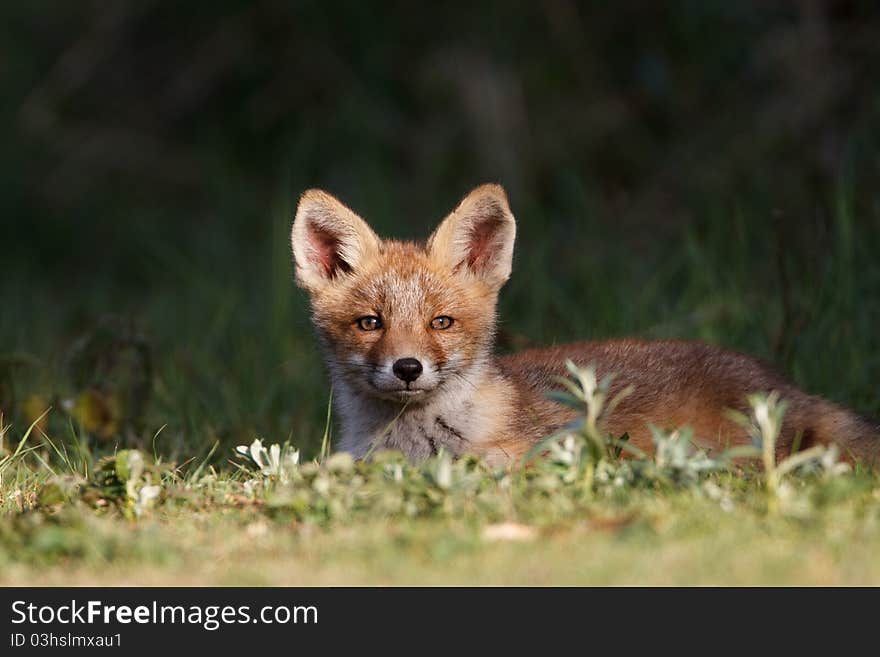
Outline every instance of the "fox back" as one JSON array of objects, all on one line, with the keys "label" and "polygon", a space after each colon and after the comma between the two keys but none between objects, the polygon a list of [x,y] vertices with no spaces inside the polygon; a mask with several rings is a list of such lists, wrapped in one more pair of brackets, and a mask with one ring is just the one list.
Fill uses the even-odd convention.
[{"label": "fox back", "polygon": [[556,376],[563,374],[565,359],[596,366],[599,376],[615,373],[615,386],[634,389],[607,419],[606,429],[617,436],[627,432],[634,445],[650,450],[650,424],[671,429],[689,425],[707,448],[744,443],[749,437],[725,414],[727,409],[743,410],[748,393],[777,390],[790,404],[778,449],[788,450],[797,437],[803,446],[838,441],[848,453],[873,462],[880,452],[880,433],[876,424],[794,387],[768,366],[748,356],[695,342],[616,340],[570,344],[499,358],[493,355],[498,293],[510,275],[516,227],[504,190],[498,185],[484,185],[472,191],[440,224],[425,245],[380,239],[364,220],[327,193],[312,189],[302,195],[291,232],[297,283],[310,294],[312,317],[332,380],[336,409],[342,420],[341,448],[361,458],[377,448],[398,449],[417,460],[444,449],[454,454],[472,453],[498,464],[518,459],[540,439],[574,419],[572,411],[546,398]]}]

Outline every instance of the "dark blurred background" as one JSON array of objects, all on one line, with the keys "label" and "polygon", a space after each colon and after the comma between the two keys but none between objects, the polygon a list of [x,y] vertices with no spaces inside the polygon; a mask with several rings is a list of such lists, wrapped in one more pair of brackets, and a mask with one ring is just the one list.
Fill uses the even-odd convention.
[{"label": "dark blurred background", "polygon": [[520,226],[514,277],[503,295],[501,348],[623,334],[701,339],[750,351],[777,364],[802,385],[870,413],[880,412],[880,193],[880,8],[874,0],[694,0],[674,2],[482,2],[428,9],[412,3],[233,1],[175,3],[160,0],[64,3],[37,1],[0,8],[3,146],[0,153],[0,408],[17,436],[50,405],[40,428],[61,440],[76,436],[97,448],[135,442],[179,458],[261,437],[315,449],[323,432],[329,390],[310,331],[304,297],[292,284],[287,233],[299,192],[315,185],[336,193],[384,234],[421,239],[470,187],[489,180],[504,183]]}]

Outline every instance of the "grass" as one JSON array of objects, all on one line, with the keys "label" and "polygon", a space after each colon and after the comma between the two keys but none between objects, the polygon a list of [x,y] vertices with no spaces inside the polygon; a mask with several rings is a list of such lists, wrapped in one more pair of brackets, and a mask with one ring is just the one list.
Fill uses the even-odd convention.
[{"label": "grass", "polygon": [[880,479],[861,472],[834,477],[794,476],[778,513],[770,513],[760,478],[755,473],[715,474],[687,487],[615,481],[612,469],[601,476],[594,490],[586,491],[577,479],[567,480],[559,463],[545,462],[530,474],[490,473],[476,464],[436,459],[417,469],[390,458],[369,466],[332,459],[322,467],[310,467],[294,485],[271,484],[225,472],[187,479],[166,472],[161,498],[139,516],[131,514],[110,494],[91,491],[64,498],[32,479],[4,483],[4,515],[0,521],[0,583],[19,584],[450,584],[863,584],[880,582],[880,569],[874,556],[880,544]]},{"label": "grass", "polygon": [[493,584],[515,585],[667,584],[878,584],[880,577],[876,556],[880,540],[876,481],[860,481],[850,487],[822,491],[834,500],[808,518],[769,518],[749,507],[747,495],[728,512],[702,494],[632,495],[626,504],[603,503],[573,509],[568,516],[537,523],[533,540],[486,540],[482,521],[466,517],[401,519],[367,518],[353,524],[340,523],[326,528],[268,517],[257,507],[218,504],[204,510],[167,511],[134,525],[88,514],[60,520],[64,525],[33,534],[31,550],[12,560],[4,553],[2,580],[4,585],[68,584],[187,585],[217,584],[226,585]]},{"label": "grass", "polygon": [[[281,204],[272,221],[244,244],[224,234],[179,243],[138,233],[143,248],[124,286],[97,262],[92,278],[73,291],[26,264],[8,264],[0,283],[3,312],[0,321],[0,406],[5,412],[0,439],[0,584],[880,584],[880,476],[864,471],[839,472],[827,452],[762,470],[712,461],[688,448],[687,431],[659,434],[655,455],[635,455],[598,433],[600,411],[586,403],[594,398],[573,380],[587,420],[568,436],[557,436],[528,468],[494,471],[477,462],[439,457],[417,466],[380,453],[372,464],[354,464],[334,454],[330,392],[309,326],[306,304],[291,282],[287,235],[290,211]],[[601,223],[574,196],[563,204],[578,221],[565,224],[563,241],[544,229],[562,221],[557,213],[523,212],[514,276],[502,296],[501,349],[615,335],[704,339],[772,360],[804,388],[874,415],[880,414],[880,267],[880,217],[862,193],[844,189],[833,196],[825,228],[789,235],[776,233],[761,208],[706,208],[679,230],[647,244]],[[748,419],[762,448],[767,432],[757,417]],[[770,419],[782,406],[764,398]]]}]

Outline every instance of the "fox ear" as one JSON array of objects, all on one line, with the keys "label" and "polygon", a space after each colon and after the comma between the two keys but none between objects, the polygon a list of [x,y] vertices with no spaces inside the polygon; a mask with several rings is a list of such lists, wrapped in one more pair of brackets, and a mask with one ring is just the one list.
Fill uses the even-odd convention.
[{"label": "fox ear", "polygon": [[291,231],[291,240],[297,283],[311,293],[321,290],[340,276],[357,269],[365,259],[378,253],[380,240],[364,220],[328,193],[318,190],[308,190],[301,196]]},{"label": "fox ear", "polygon": [[510,210],[505,190],[500,185],[488,184],[476,188],[465,197],[451,214],[447,216],[429,239],[427,248],[431,256],[449,266],[453,271],[478,278],[494,288],[499,290],[511,273],[513,249],[516,229],[514,218]]}]

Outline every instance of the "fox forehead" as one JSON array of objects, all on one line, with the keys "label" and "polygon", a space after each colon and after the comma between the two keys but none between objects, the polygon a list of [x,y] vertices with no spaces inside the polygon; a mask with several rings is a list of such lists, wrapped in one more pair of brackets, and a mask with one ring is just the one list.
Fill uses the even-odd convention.
[{"label": "fox forehead", "polygon": [[452,271],[432,259],[419,244],[384,241],[377,256],[364,263],[359,271],[343,275],[338,282],[313,302],[318,315],[329,319],[322,310],[334,315],[344,315],[348,322],[356,313],[380,313],[383,317],[401,320],[420,318],[426,314],[466,309],[468,299],[472,299],[479,291],[458,281]]}]

